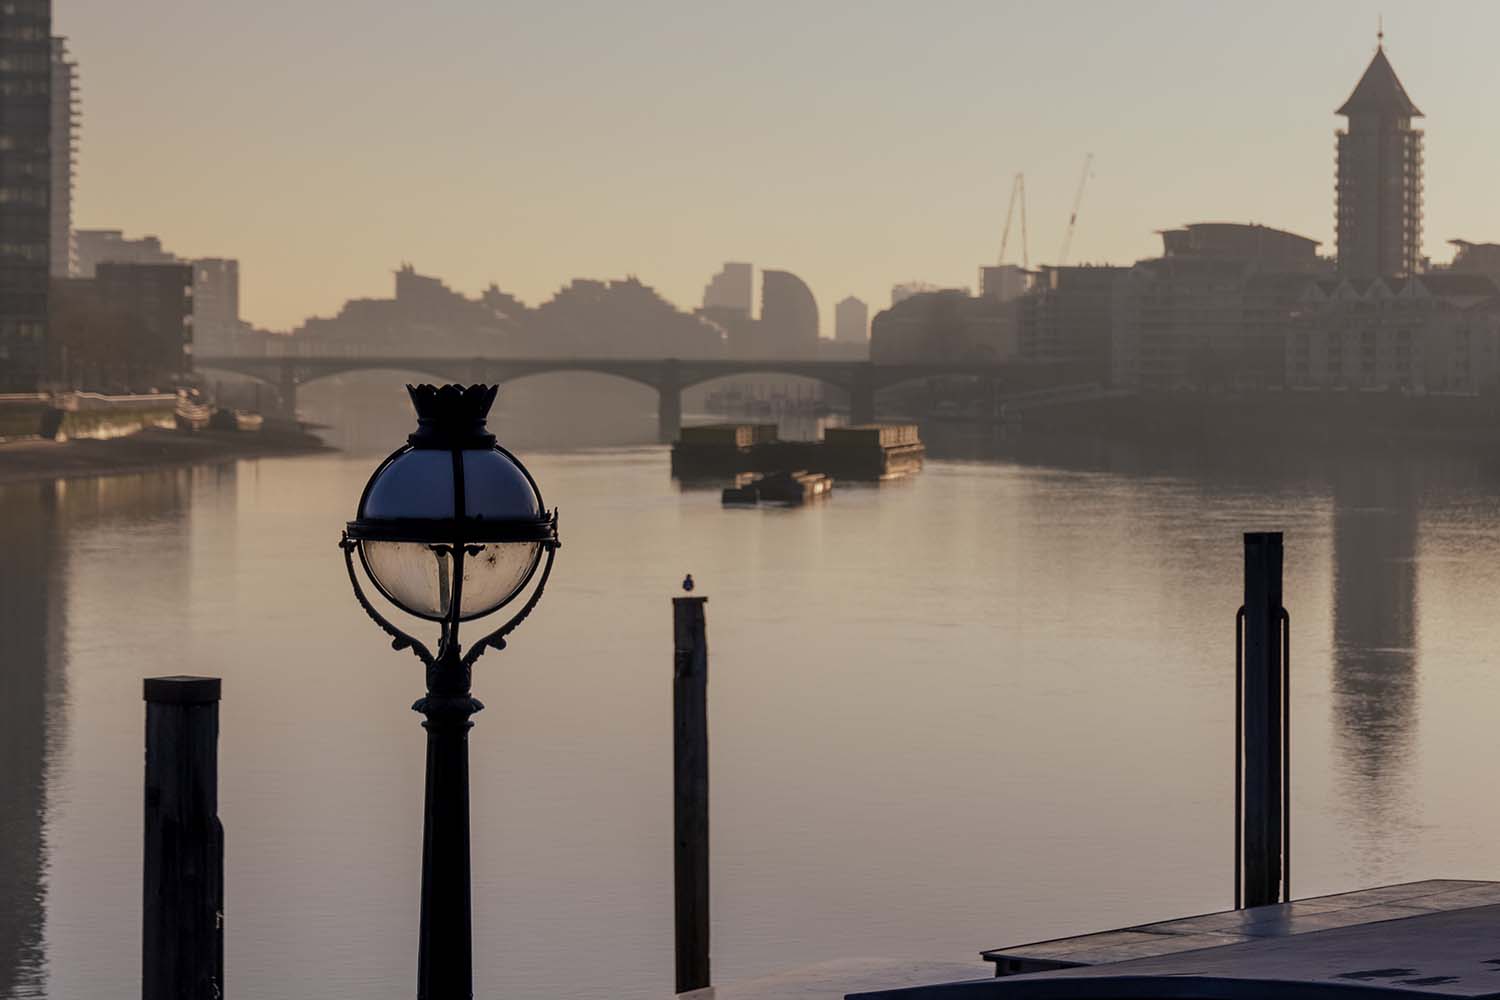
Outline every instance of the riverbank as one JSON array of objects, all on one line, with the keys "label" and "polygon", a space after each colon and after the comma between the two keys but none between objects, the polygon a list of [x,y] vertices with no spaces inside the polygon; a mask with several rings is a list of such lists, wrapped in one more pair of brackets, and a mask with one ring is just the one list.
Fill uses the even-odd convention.
[{"label": "riverbank", "polygon": [[297,431],[272,430],[255,433],[211,430],[189,433],[159,428],[147,428],[136,433],[105,440],[77,439],[62,442],[35,438],[0,443],[0,484],[63,478],[73,478],[120,474],[160,468],[229,462],[244,458],[281,456],[334,450],[312,435]]},{"label": "riverbank", "polygon": [[1334,454],[1406,455],[1438,452],[1460,456],[1489,456],[1500,447],[1500,396],[1407,395],[1402,393],[1339,391],[1316,392],[1283,390],[1224,394],[1182,392],[1141,395],[1115,394],[1026,409],[1002,427],[1013,436],[1060,435],[1110,444],[1212,453],[1227,450],[1247,452],[1322,451]]}]

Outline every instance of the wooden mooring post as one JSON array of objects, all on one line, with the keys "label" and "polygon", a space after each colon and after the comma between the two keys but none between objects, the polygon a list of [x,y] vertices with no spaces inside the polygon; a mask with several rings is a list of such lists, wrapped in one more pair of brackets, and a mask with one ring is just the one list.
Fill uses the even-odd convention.
[{"label": "wooden mooring post", "polygon": [[1290,898],[1289,733],[1288,615],[1282,604],[1283,538],[1282,533],[1253,532],[1244,534],[1244,603],[1239,614],[1237,661],[1236,774],[1236,908],[1274,904]]},{"label": "wooden mooring post", "polygon": [[221,683],[219,678],[174,676],[145,679],[146,713],[142,1000],[221,1000],[224,994],[223,901],[223,830],[217,814],[217,748]]},{"label": "wooden mooring post", "polygon": [[709,770],[706,692],[708,676],[705,605],[707,597],[677,597],[673,599],[674,621],[674,729],[675,951],[676,993],[710,987],[709,848]]}]

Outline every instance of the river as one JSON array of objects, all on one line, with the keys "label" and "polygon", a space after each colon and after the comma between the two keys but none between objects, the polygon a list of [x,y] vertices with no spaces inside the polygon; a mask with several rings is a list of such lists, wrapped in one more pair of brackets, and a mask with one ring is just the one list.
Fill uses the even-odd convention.
[{"label": "river", "polygon": [[[1500,471],[1493,462],[1410,456],[1229,458],[973,440],[945,428],[924,429],[937,453],[918,477],[884,486],[841,488],[829,503],[800,510],[722,510],[716,492],[679,489],[644,408],[604,425],[534,427],[509,410],[497,422],[561,512],[562,550],[545,599],[504,651],[478,662],[472,757],[477,992],[504,997],[648,998],[671,995],[670,600],[687,571],[710,600],[714,976],[724,981],[850,955],[970,960],[983,948],[1222,908],[1230,904],[1233,630],[1243,530],[1285,530],[1292,639],[1294,890],[1300,896],[1418,878],[1500,876],[1496,797],[1486,794],[1500,694]],[[391,391],[341,398],[331,389],[306,400],[347,452],[158,473],[0,487],[0,656],[5,684],[0,702],[0,996],[98,999],[131,993],[139,975],[142,676],[182,672],[222,675],[221,812],[227,832],[227,990],[232,997],[345,999],[410,996],[414,979],[423,759],[419,662],[392,649],[352,601],[335,540],[380,452],[399,442],[409,420]]]}]

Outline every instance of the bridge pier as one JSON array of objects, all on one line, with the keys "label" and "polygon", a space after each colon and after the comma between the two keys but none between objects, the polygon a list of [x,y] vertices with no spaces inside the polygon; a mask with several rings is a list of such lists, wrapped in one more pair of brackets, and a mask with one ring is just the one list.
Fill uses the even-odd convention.
[{"label": "bridge pier", "polygon": [[682,412],[681,381],[678,363],[674,358],[663,362],[658,382],[658,443],[671,444],[680,437]]},{"label": "bridge pier", "polygon": [[295,366],[291,361],[283,361],[280,365],[278,380],[279,410],[277,414],[280,418],[293,421],[297,420],[297,386]]},{"label": "bridge pier", "polygon": [[868,362],[855,369],[853,381],[850,391],[850,424],[855,425],[874,423],[875,419],[875,387],[873,375]]}]

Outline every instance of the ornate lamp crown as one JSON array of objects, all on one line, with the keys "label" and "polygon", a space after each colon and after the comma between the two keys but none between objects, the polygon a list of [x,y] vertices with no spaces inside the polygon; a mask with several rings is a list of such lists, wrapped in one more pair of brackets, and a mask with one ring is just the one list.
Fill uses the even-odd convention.
[{"label": "ornate lamp crown", "polygon": [[418,449],[491,448],[497,439],[487,430],[486,420],[497,394],[498,386],[479,384],[463,386],[449,384],[440,387],[429,384],[411,385],[406,387],[418,417],[418,429],[407,438],[412,447]]}]

